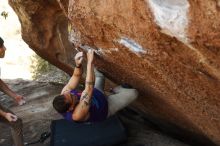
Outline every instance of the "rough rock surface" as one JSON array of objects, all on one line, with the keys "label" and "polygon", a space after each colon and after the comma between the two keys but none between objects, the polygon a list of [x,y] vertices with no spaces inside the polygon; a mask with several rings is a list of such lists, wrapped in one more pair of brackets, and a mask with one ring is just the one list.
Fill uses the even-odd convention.
[{"label": "rough rock surface", "polygon": [[[54,0],[40,0],[36,1],[32,0],[18,0],[14,1],[12,0],[8,0],[14,10],[17,14],[21,23],[22,31],[22,37],[29,46],[31,48],[40,56],[61,69],[70,74],[72,73],[72,67],[67,64],[72,61],[71,59],[74,55],[72,50],[72,46],[68,40],[68,33],[67,29],[68,25],[68,21],[58,3]],[[62,0],[67,1],[68,0]]]},{"label": "rough rock surface", "polygon": [[[77,46],[91,47],[95,49],[97,54],[96,65],[111,79],[119,83],[126,82],[131,84],[141,92],[142,96],[135,105],[148,116],[153,118],[155,123],[162,127],[173,125],[182,128],[184,132],[177,130],[170,131],[174,133],[187,138],[191,138],[192,141],[198,141],[205,145],[214,145],[213,143],[220,145],[220,65],[219,51],[220,49],[220,21],[219,17],[220,13],[220,9],[219,0],[211,0],[207,1],[197,0],[184,0],[180,1],[174,0],[99,0],[68,0],[62,1],[58,0],[59,4],[54,1],[32,0],[19,0],[10,3],[18,15],[22,25],[23,38],[30,46],[34,50],[43,57],[66,72],[70,74],[72,70],[70,67],[73,49],[68,40],[68,30],[70,31],[69,40]],[[64,14],[68,15],[72,28],[67,29],[67,19]],[[190,133],[195,136],[186,136]]]},{"label": "rough rock surface", "polygon": [[[23,119],[24,131],[24,138],[26,142],[33,142],[39,139],[41,133],[46,131],[50,131],[50,124],[52,120],[56,119],[61,118],[59,114],[57,114],[53,108],[51,102],[55,95],[59,94],[63,86],[63,85],[55,83],[38,82],[19,80],[7,80],[6,82],[10,85],[12,89],[25,96],[26,98],[27,104],[20,106],[15,106],[13,100],[4,94],[0,93],[0,98],[1,104],[12,109],[17,115]],[[126,128],[128,134],[128,138],[126,142],[119,146],[181,146],[189,146],[158,131],[149,121],[145,119],[139,114],[127,108],[119,113],[118,115]],[[12,141],[10,132],[10,128],[0,123],[0,146],[12,146]],[[50,138],[43,143],[34,144],[33,146],[50,146]]]}]

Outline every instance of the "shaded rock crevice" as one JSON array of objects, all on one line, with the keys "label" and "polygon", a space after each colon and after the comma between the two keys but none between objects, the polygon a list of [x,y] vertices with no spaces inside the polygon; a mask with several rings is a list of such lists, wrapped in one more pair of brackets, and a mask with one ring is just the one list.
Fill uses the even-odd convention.
[{"label": "shaded rock crevice", "polygon": [[[29,0],[27,1],[10,1],[10,4],[18,16],[21,23],[22,31],[22,37],[29,46],[31,48],[39,55],[46,60],[55,65],[69,74],[72,74],[72,67],[66,63],[72,61],[71,57],[75,54],[65,53],[66,52],[72,52],[72,46],[68,40],[68,32],[67,28],[68,24],[67,19],[64,15],[63,12],[56,1],[35,1]],[[64,53],[64,49],[67,49]]]}]

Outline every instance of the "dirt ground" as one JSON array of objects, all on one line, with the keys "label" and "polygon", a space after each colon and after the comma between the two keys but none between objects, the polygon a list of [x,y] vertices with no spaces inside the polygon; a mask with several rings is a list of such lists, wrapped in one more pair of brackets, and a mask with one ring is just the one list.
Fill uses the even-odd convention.
[{"label": "dirt ground", "polygon": [[[27,103],[22,106],[16,106],[12,99],[0,92],[0,101],[2,105],[8,107],[20,117],[23,119],[24,131],[24,136],[25,142],[32,142],[39,139],[41,133],[46,131],[50,131],[50,124],[52,120],[61,118],[61,116],[54,111],[52,107],[51,101],[55,95],[59,94],[63,86],[62,84],[54,83],[27,81],[19,79],[20,80],[5,80],[10,86],[11,88],[20,94],[25,96]],[[128,132],[128,137],[127,142],[122,145],[126,146],[184,146],[188,146],[187,145],[162,133],[154,129],[153,125],[134,111],[130,107],[125,109],[118,113],[118,115]],[[7,125],[0,124],[0,146],[11,146],[13,145],[9,127],[5,126]],[[43,143],[34,144],[33,146],[50,146],[50,137]]]}]

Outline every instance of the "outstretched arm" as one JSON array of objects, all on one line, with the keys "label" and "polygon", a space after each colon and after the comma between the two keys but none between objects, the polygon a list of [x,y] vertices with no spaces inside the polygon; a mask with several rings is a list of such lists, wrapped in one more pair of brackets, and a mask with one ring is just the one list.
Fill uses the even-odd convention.
[{"label": "outstretched arm", "polygon": [[17,94],[13,91],[0,79],[0,90],[9,96],[15,99],[17,103],[21,105],[25,103],[24,97],[20,95]]},{"label": "outstretched arm", "polygon": [[75,62],[76,66],[75,66],[73,74],[69,81],[62,90],[61,94],[62,94],[67,91],[70,91],[76,88],[79,83],[80,80],[83,72],[82,67],[83,56],[83,52],[78,52],[75,56]]},{"label": "outstretched arm", "polygon": [[93,91],[94,81],[94,67],[93,62],[94,52],[93,50],[89,50],[87,54],[87,60],[88,58],[87,67],[87,72],[86,76],[85,89],[82,94],[80,100],[79,104],[76,107],[73,113],[72,118],[75,121],[84,121],[88,119],[89,115],[89,110],[91,102],[92,95]]}]

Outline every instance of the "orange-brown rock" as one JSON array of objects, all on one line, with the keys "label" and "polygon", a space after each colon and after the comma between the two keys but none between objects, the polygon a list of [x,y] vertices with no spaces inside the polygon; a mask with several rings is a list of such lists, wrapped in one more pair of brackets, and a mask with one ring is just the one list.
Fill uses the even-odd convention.
[{"label": "orange-brown rock", "polygon": [[[72,28],[69,32],[69,39],[74,45],[79,46],[85,49],[89,47],[96,49],[96,65],[111,79],[119,83],[127,82],[131,84],[141,92],[142,96],[135,105],[146,114],[154,117],[165,123],[171,123],[191,133],[206,137],[214,143],[206,141],[200,137],[200,142],[204,145],[220,144],[220,59],[219,55],[220,51],[220,6],[218,0],[203,1],[201,0],[181,0],[183,1],[172,0],[78,0],[62,1],[58,0],[59,4],[53,1],[47,1],[21,0],[16,2],[11,2],[12,6],[18,15],[22,25],[23,38],[30,46],[34,50],[41,56],[65,71],[69,73],[73,70],[70,67],[73,49],[68,41],[67,20],[64,14],[68,15]],[[61,13],[62,8],[65,13]]]},{"label": "orange-brown rock", "polygon": [[[69,74],[72,74],[72,68],[70,65],[72,62],[72,58],[74,54],[71,43],[68,40],[68,32],[67,28],[68,26],[68,22],[66,17],[57,1],[50,0],[44,1],[46,0],[33,1],[35,0],[9,0],[10,4],[18,16],[21,23],[22,33],[22,38],[29,46],[32,49],[40,56],[51,63],[55,65]],[[62,1],[67,4],[67,0]]]}]

